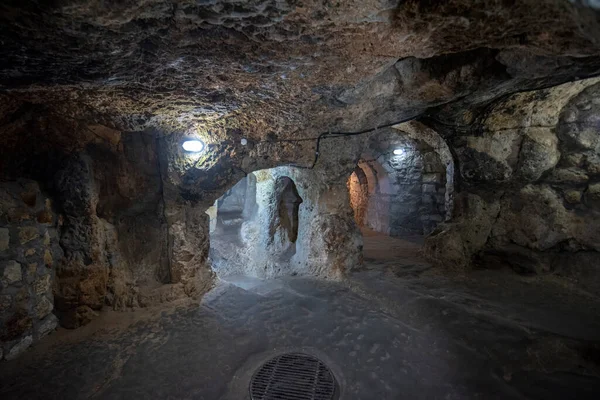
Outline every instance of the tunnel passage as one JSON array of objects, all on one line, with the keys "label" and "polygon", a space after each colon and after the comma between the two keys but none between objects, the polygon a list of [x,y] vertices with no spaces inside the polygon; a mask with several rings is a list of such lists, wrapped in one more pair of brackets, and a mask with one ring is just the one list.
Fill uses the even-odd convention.
[{"label": "tunnel passage", "polygon": [[287,270],[290,260],[296,253],[300,222],[300,206],[303,201],[293,180],[287,176],[280,176],[275,169],[258,171],[249,174],[219,198],[207,212],[210,218],[210,256],[213,268],[219,276],[246,275],[257,277],[267,277],[278,274],[283,270]]},{"label": "tunnel passage", "polygon": [[350,198],[350,203],[354,213],[355,221],[360,228],[382,233],[392,236],[421,235],[431,233],[438,224],[446,219],[452,203],[448,199],[448,169],[435,149],[426,143],[406,138],[396,138],[385,151],[364,152],[347,182]]},{"label": "tunnel passage", "polygon": [[368,206],[369,194],[368,179],[363,169],[357,166],[351,175],[348,181],[348,186],[351,206],[353,210],[355,220],[358,226],[361,227],[365,226],[367,210]]},{"label": "tunnel passage", "polygon": [[211,218],[211,234],[218,236],[228,236],[233,240],[237,240],[239,232],[244,221],[250,219],[256,211],[256,178],[254,174],[250,174],[241,180],[216,201],[214,205],[209,209],[208,213]]},{"label": "tunnel passage", "polygon": [[247,250],[247,243],[242,239],[244,224],[255,217],[256,209],[256,178],[254,174],[250,174],[242,179],[218,199],[207,211],[210,218],[210,256],[213,268],[219,275],[227,275],[231,273],[234,265],[239,265],[237,261],[244,258],[242,253]]}]

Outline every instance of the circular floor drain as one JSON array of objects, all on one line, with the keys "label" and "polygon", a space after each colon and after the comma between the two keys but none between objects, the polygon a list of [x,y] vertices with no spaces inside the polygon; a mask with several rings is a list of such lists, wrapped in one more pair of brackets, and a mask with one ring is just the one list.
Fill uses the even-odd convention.
[{"label": "circular floor drain", "polygon": [[299,353],[287,353],[276,357],[263,364],[253,376],[250,385],[250,392],[252,400],[333,400],[335,392],[335,381],[332,373],[322,361],[310,355]]}]

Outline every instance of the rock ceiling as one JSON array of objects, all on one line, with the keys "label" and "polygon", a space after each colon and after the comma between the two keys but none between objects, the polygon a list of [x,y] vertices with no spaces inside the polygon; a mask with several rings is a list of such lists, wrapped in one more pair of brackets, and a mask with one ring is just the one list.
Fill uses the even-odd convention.
[{"label": "rock ceiling", "polygon": [[584,0],[444,0],[336,0],[129,0],[125,1],[63,0],[44,2],[22,0],[3,2],[0,8],[0,108],[5,116],[36,103],[39,108],[65,117],[125,130],[140,130],[153,127],[166,132],[199,129],[209,131],[216,140],[242,134],[250,138],[288,138],[311,137],[320,132],[364,129],[429,113],[446,122],[472,118],[465,110],[476,109],[507,93],[551,85],[600,74],[600,27],[594,1]]}]

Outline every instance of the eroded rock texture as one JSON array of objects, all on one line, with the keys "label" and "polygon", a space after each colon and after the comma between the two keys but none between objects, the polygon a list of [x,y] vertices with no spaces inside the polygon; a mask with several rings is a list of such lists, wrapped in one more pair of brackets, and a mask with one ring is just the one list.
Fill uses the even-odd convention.
[{"label": "eroded rock texture", "polygon": [[[2,188],[16,188],[26,181],[40,188],[37,197],[51,200],[51,215],[36,229],[52,231],[52,273],[35,272],[50,277],[56,314],[65,327],[85,325],[102,308],[126,309],[206,293],[216,278],[209,261],[210,231],[219,229],[217,199],[255,170],[255,204],[241,207],[269,227],[240,226],[240,232],[262,247],[250,269],[257,277],[297,272],[338,279],[360,264],[360,234],[351,209],[347,181],[358,165],[365,174],[367,191],[388,200],[387,215],[396,227],[381,227],[387,233],[435,231],[428,241],[427,252],[435,262],[464,270],[475,264],[508,263],[520,272],[556,272],[572,278],[597,294],[598,208],[600,201],[596,77],[600,72],[600,24],[596,2],[580,0],[472,1],[305,0],[123,1],[74,0],[43,2],[25,0],[0,4],[0,178]],[[33,285],[12,245],[22,221],[6,220],[0,228],[0,247],[8,294]],[[40,335],[38,325],[18,322],[32,313],[30,305],[19,320],[1,326],[21,332],[4,343],[24,349]],[[417,151],[406,164],[382,157],[379,170],[366,165],[402,143]],[[292,180],[298,195],[281,204],[274,183],[283,176]],[[396,198],[368,174],[383,176],[385,166],[398,175]],[[185,153],[180,144],[191,137],[205,141],[204,153]],[[366,204],[358,214],[364,223],[375,212]],[[294,218],[288,213],[298,207],[297,238]],[[13,296],[7,309],[16,312]],[[21,264],[21,280],[14,262]]]},{"label": "eroded rock texture", "polygon": [[57,270],[57,277],[60,283],[57,298],[57,307],[66,326],[77,327],[106,304],[118,309],[143,305],[152,298],[169,294],[158,294],[154,291],[159,285],[172,283],[172,273],[169,263],[167,229],[161,186],[161,175],[156,140],[153,134],[130,133],[124,136],[113,149],[104,145],[89,145],[85,152],[74,155],[64,161],[55,176],[55,186],[64,218],[61,239],[61,244],[65,252],[65,261]]},{"label": "eroded rock texture", "polygon": [[515,95],[493,105],[485,118],[464,130],[448,132],[457,154],[463,188],[457,198],[457,218],[440,229],[429,240],[430,254],[442,263],[463,267],[470,265],[475,255],[478,263],[486,266],[495,262],[506,263],[521,273],[544,273],[553,272],[570,278],[592,292],[597,292],[600,284],[598,258],[600,226],[598,204],[594,201],[599,170],[595,167],[600,151],[598,144],[597,100],[598,82],[593,79],[544,90]]}]

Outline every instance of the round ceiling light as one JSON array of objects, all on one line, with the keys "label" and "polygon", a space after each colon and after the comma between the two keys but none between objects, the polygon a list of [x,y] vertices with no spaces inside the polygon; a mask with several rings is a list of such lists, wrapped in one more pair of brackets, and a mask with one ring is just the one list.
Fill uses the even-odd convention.
[{"label": "round ceiling light", "polygon": [[204,144],[202,141],[198,140],[188,140],[183,142],[182,146],[185,151],[197,153],[202,151],[204,148]]},{"label": "round ceiling light", "polygon": [[395,149],[393,152],[394,155],[403,155],[405,151],[403,150],[405,149],[397,148],[399,149]]}]

